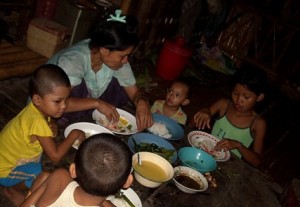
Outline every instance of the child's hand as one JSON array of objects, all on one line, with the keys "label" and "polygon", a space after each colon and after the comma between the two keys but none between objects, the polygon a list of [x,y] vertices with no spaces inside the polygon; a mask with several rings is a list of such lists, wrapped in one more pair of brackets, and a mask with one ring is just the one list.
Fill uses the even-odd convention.
[{"label": "child's hand", "polygon": [[210,129],[210,124],[211,114],[209,110],[210,109],[203,109],[205,110],[201,110],[197,112],[194,116],[194,122],[197,128],[200,129],[204,129],[206,127]]},{"label": "child's hand", "polygon": [[224,138],[220,140],[216,145],[214,149],[218,151],[223,150],[227,151],[229,150],[238,149],[240,148],[242,144],[239,142],[238,141],[226,138]]},{"label": "child's hand", "polygon": [[69,137],[74,139],[74,141],[75,143],[77,139],[78,140],[80,144],[82,142],[86,139],[86,135],[84,131],[77,129],[73,129],[68,136]]}]

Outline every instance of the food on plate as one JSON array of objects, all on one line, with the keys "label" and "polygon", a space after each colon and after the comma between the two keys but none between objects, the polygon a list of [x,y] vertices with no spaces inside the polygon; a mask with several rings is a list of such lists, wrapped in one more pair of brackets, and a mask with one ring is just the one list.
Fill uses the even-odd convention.
[{"label": "food on plate", "polygon": [[218,158],[218,157],[222,156],[221,151],[219,151],[215,150],[215,143],[209,140],[203,140],[198,142],[198,147],[202,149],[213,156],[214,158]]},{"label": "food on plate", "polygon": [[204,183],[200,180],[197,181],[192,178],[188,175],[182,173],[182,174],[175,175],[175,180],[184,186],[189,188],[191,189],[200,190],[204,188]]},{"label": "food on plate", "polygon": [[171,159],[175,152],[175,150],[167,149],[166,148],[157,146],[155,143],[139,143],[139,144],[133,139],[132,139],[134,146],[135,152],[139,152],[143,151],[152,152],[161,156],[168,160],[170,162],[173,160]]},{"label": "food on plate", "polygon": [[126,118],[122,116],[120,116],[117,124],[112,124],[111,121],[110,123],[106,117],[103,117],[98,120],[101,125],[113,131],[118,132],[124,133],[128,133],[132,132],[132,126]]},{"label": "food on plate", "polygon": [[155,163],[149,161],[143,160],[141,165],[140,165],[137,163],[134,164],[134,169],[141,175],[146,178],[151,178],[152,181],[159,182],[164,182],[168,176],[164,169]]},{"label": "food on plate", "polygon": [[148,129],[149,131],[154,134],[167,139],[170,139],[172,136],[168,129],[167,128],[163,123],[156,122],[149,128]]},{"label": "food on plate", "polygon": [[110,195],[112,196],[108,196],[107,199],[108,200],[110,200],[115,206],[120,207],[133,207],[127,203],[122,197],[118,197],[114,196]]}]

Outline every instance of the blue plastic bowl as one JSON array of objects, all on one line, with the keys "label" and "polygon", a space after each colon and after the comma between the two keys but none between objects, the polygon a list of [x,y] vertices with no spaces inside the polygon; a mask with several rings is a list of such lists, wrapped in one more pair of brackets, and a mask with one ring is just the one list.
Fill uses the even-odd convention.
[{"label": "blue plastic bowl", "polygon": [[172,136],[171,138],[168,138],[168,140],[178,140],[184,137],[184,130],[182,126],[178,123],[172,119],[164,115],[159,114],[157,113],[153,113],[152,115],[154,123],[155,122],[157,122],[165,125],[169,132]]},{"label": "blue plastic bowl", "polygon": [[[147,144],[147,146],[151,145],[155,147],[150,148],[152,149],[155,151],[149,151],[162,156],[162,157],[167,158],[167,159],[170,163],[174,163],[177,159],[177,152],[173,145],[171,143],[164,139],[158,136],[148,133],[137,133],[128,138],[128,145],[133,154],[134,153],[139,152],[135,150],[135,142],[136,144],[137,145],[141,145],[142,147],[141,143]],[[159,152],[159,150],[160,149],[167,150],[167,151]],[[168,154],[168,151],[174,151],[173,153]],[[158,151],[156,151],[154,150],[158,150]]]},{"label": "blue plastic bowl", "polygon": [[211,155],[200,149],[192,147],[182,147],[178,152],[178,156],[182,164],[186,166],[190,167],[202,173],[204,173],[212,171],[216,169],[217,165],[216,161]]}]

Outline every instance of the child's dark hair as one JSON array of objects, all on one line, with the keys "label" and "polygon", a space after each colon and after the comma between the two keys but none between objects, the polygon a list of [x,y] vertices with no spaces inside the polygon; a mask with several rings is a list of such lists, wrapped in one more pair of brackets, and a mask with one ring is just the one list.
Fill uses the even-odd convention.
[{"label": "child's dark hair", "polygon": [[67,75],[64,71],[63,69],[56,65],[50,64],[45,64],[40,66],[34,71],[34,72],[29,82],[29,94],[32,99],[33,94],[37,94],[42,97],[47,94],[51,93],[54,87],[60,86],[71,87],[71,85],[69,79]]},{"label": "child's dark hair", "polygon": [[173,81],[172,81],[171,85],[174,83],[180,83],[186,86],[187,88],[187,98],[189,99],[191,97],[192,93],[192,85],[191,80],[190,80],[187,78],[182,76],[182,77],[179,78]]},{"label": "child's dark hair", "polygon": [[115,136],[111,134],[105,133],[101,133],[92,136],[85,140],[80,146],[75,156],[75,160],[76,172],[77,176],[76,180],[81,187],[88,193],[93,195],[102,196],[106,196],[115,194],[125,183],[130,173],[132,164],[132,159],[131,152],[128,146],[121,140]]},{"label": "child's dark hair", "polygon": [[236,73],[234,74],[232,84],[232,89],[236,84],[240,84],[246,87],[257,95],[259,95],[266,92],[267,84],[268,81],[265,73],[261,69],[248,67],[243,67],[245,68],[238,69]]},{"label": "child's dark hair", "polygon": [[130,16],[126,16],[126,23],[115,21],[108,21],[105,19],[99,23],[93,31],[90,36],[91,40],[89,44],[90,49],[103,47],[108,49],[112,51],[121,51],[126,49],[131,46],[135,46],[138,44],[139,40],[137,33],[138,31],[138,22],[134,17]]}]

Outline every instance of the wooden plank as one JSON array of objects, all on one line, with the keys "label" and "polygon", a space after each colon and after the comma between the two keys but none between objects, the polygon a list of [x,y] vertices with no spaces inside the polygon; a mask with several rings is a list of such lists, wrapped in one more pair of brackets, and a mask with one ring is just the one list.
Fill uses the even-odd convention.
[{"label": "wooden plank", "polygon": [[14,45],[11,44],[4,41],[0,45],[0,80],[16,77],[25,76],[30,74],[40,65],[46,63],[47,59],[47,58],[27,48],[23,45],[18,44]]}]

